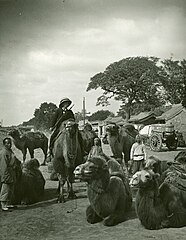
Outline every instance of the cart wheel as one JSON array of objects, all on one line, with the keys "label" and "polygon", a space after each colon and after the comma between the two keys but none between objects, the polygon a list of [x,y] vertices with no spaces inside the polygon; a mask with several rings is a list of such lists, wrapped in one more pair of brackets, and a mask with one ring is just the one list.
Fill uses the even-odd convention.
[{"label": "cart wheel", "polygon": [[150,139],[150,146],[151,150],[156,151],[160,151],[161,149],[162,143],[162,139],[160,135],[156,134],[155,134],[151,136]]}]

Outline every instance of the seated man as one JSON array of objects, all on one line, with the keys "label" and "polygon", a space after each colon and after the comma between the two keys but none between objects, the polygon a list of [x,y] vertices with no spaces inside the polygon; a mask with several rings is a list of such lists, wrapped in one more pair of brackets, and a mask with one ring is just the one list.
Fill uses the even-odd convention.
[{"label": "seated man", "polygon": [[[72,102],[69,98],[64,98],[60,101],[59,108],[57,108],[53,118],[52,121],[51,128],[49,128],[53,131],[50,138],[49,151],[49,157],[53,156],[53,154],[52,152],[55,140],[55,139],[59,133],[59,131],[61,124],[67,120],[71,119],[75,121],[75,117],[73,111],[70,109],[68,109]],[[81,147],[84,155],[83,145],[83,141],[80,132],[78,135]]]}]

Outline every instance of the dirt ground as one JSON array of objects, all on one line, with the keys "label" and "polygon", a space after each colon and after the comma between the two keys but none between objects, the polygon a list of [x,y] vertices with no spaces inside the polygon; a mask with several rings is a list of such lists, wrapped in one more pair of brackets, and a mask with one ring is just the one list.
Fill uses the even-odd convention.
[{"label": "dirt ground", "polygon": [[[47,166],[41,166],[40,168],[46,180],[45,195],[42,202],[29,206],[18,206],[18,209],[11,212],[4,212],[0,211],[0,240],[14,240],[12,239],[21,240],[66,240],[70,239],[79,240],[87,240],[85,239],[94,240],[96,239],[101,240],[121,240],[125,239],[130,240],[134,240],[138,239],[143,240],[151,239],[158,240],[168,240],[185,239],[186,233],[186,227],[177,229],[172,228],[159,230],[147,230],[143,228],[136,216],[134,208],[134,201],[132,210],[130,213],[128,220],[113,227],[105,227],[102,222],[92,225],[86,222],[85,211],[88,204],[88,200],[86,194],[86,184],[81,182],[76,182],[74,185],[77,197],[79,197],[75,200],[70,200],[65,203],[60,204],[56,202],[57,194],[56,196],[57,181],[50,181]],[[171,152],[164,149],[164,151],[157,153],[153,153],[148,148],[148,154],[157,156],[163,160],[173,160],[174,156],[176,156],[181,149]],[[35,150],[35,156],[41,163],[43,156],[41,150]],[[103,148],[105,153],[110,154],[110,150],[108,145],[104,145]],[[13,147],[13,149],[18,157],[21,159],[21,152]],[[27,159],[29,159],[29,155],[27,155]]]}]

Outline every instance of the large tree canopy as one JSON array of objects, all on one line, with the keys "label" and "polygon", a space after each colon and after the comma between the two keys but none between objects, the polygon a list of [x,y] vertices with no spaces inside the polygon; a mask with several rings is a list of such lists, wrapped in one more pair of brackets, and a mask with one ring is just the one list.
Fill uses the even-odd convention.
[{"label": "large tree canopy", "polygon": [[43,104],[42,102],[40,106],[37,110],[36,108],[34,114],[35,123],[35,127],[38,129],[49,129],[50,127],[52,118],[56,108],[58,107],[53,103],[49,103],[45,102]]},{"label": "large tree canopy", "polygon": [[122,105],[127,114],[127,117],[130,118],[131,110],[134,105],[138,104],[151,106],[156,107],[160,106],[164,102],[161,93],[160,78],[165,76],[161,73],[162,69],[158,64],[159,59],[154,57],[129,57],[113,63],[108,66],[105,71],[97,74],[91,78],[88,86],[87,91],[94,89],[100,88],[104,91],[102,96],[98,98],[97,104],[106,104],[108,101],[108,99],[113,97],[117,100],[122,101]]},{"label": "large tree canopy", "polygon": [[49,103],[46,102],[42,103],[41,103],[39,108],[35,109],[34,113],[34,117],[29,120],[22,123],[23,126],[32,125],[37,129],[45,130],[50,128],[51,122],[54,112],[55,114],[55,109],[58,107],[53,103]]},{"label": "large tree canopy", "polygon": [[185,89],[186,83],[185,85],[186,71],[186,62],[185,60],[181,61],[175,61],[171,59],[166,59],[160,63],[162,63],[162,69],[163,69],[162,73],[164,76],[165,77],[161,78],[161,82],[163,86],[165,93],[165,99],[172,104],[176,104],[182,102],[186,93],[185,94]]}]

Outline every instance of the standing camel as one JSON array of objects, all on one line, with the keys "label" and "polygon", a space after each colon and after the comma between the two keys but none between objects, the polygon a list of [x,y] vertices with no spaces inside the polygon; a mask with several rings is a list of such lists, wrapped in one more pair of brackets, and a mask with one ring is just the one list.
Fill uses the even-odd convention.
[{"label": "standing camel", "polygon": [[80,129],[80,132],[82,136],[84,149],[87,154],[89,153],[91,149],[94,144],[94,138],[98,137],[96,133],[93,129],[91,125],[92,124],[87,123],[81,131]]},{"label": "standing camel", "polygon": [[76,197],[73,190],[74,175],[74,171],[75,167],[83,162],[83,158],[82,149],[79,142],[79,138],[78,134],[80,134],[78,128],[78,124],[73,120],[66,120],[68,121],[62,123],[60,129],[59,133],[54,143],[53,154],[54,155],[53,162],[53,166],[54,170],[57,174],[59,182],[59,195],[58,202],[65,202],[64,193],[64,185],[67,181],[67,198],[72,199]]},{"label": "standing camel", "polygon": [[42,164],[40,165],[45,165],[46,160],[47,156],[48,144],[48,139],[43,133],[38,131],[36,132],[30,132],[32,131],[27,132],[21,136],[18,130],[16,129],[14,129],[10,131],[9,134],[13,139],[13,141],[16,147],[17,148],[22,151],[23,157],[23,161],[24,163],[26,159],[27,149],[29,150],[30,156],[32,158],[34,158],[34,149],[41,148],[44,154],[44,160]]},{"label": "standing camel", "polygon": [[130,159],[130,152],[132,145],[135,141],[135,138],[138,133],[138,132],[134,127],[134,126],[129,124],[124,126],[120,128],[118,125],[114,124],[109,124],[106,128],[106,136],[108,137],[108,141],[112,151],[113,155],[116,159],[122,159],[123,153],[124,155],[124,157],[125,165],[128,166],[128,162]]}]

